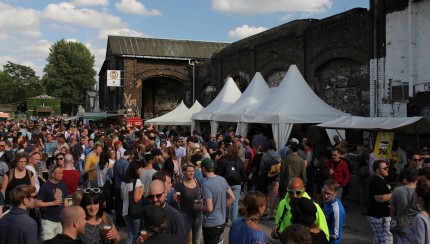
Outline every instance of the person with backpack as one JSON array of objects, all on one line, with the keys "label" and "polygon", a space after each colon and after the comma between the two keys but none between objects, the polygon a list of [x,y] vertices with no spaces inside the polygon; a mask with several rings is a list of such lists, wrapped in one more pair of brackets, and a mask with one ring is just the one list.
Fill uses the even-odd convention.
[{"label": "person with backpack", "polygon": [[9,195],[10,191],[19,185],[23,184],[35,186],[34,174],[30,170],[26,169],[26,165],[28,161],[28,154],[23,153],[15,155],[14,163],[16,167],[11,169],[3,175],[1,192],[5,198],[5,204],[7,207],[10,203]]},{"label": "person with backpack", "polygon": [[266,197],[267,201],[266,213],[261,217],[267,217],[271,220],[274,220],[274,212],[276,203],[276,199],[278,192],[280,181],[280,173],[281,157],[276,151],[276,142],[272,139],[267,142],[268,151],[262,156],[260,163],[260,176],[264,184],[260,184],[266,189],[262,189],[262,193],[267,193]]},{"label": "person with backpack", "polygon": [[[232,145],[227,148],[226,155],[218,163],[217,174],[225,178],[228,184],[232,190],[235,196],[235,200],[230,208],[230,217],[232,221],[236,219],[238,215],[239,205],[239,201],[242,181],[245,177],[245,169],[244,164],[241,160],[239,156],[239,150],[237,146]],[[227,216],[226,221],[227,223],[228,218]]]}]

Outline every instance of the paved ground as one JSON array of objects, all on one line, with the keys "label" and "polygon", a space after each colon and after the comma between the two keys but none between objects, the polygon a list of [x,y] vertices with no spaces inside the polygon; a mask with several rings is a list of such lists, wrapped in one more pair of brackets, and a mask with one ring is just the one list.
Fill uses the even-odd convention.
[{"label": "paved ground", "polygon": [[[347,208],[346,210],[347,214],[347,219],[344,231],[344,236],[342,242],[343,243],[351,244],[372,243],[372,238],[373,234],[370,226],[368,222],[367,217],[360,214],[365,211],[365,208],[361,206],[358,202],[346,200],[346,204]],[[269,242],[273,244],[280,243],[279,241],[270,238],[270,233],[275,224],[274,221],[266,221],[262,220],[260,222],[265,232],[269,238]],[[228,241],[229,225],[227,225],[221,239],[224,239],[224,244],[230,243]],[[122,239],[124,244],[127,234],[126,228],[119,228]]]}]

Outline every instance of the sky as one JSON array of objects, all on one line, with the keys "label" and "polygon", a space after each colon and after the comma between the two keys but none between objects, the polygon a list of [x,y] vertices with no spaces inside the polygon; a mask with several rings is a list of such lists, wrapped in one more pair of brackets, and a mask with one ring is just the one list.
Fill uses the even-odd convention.
[{"label": "sky", "polygon": [[369,8],[369,0],[72,0],[68,1],[38,0],[0,0],[0,69],[9,61],[33,68],[39,77],[43,76],[43,72],[51,45],[62,39],[79,42],[85,45],[95,57],[95,69],[98,73],[105,57],[108,35],[115,35],[157,38],[222,42],[233,42],[252,35],[294,20],[311,18],[320,19],[330,16],[358,7]]}]

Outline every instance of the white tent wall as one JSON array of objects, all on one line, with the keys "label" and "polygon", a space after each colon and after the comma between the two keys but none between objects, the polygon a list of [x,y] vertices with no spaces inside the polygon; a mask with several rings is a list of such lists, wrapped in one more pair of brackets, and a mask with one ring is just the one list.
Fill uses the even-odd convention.
[{"label": "white tent wall", "polygon": [[217,132],[219,124],[217,121],[210,121],[211,130],[211,134],[217,134]]},{"label": "white tent wall", "polygon": [[238,122],[237,125],[235,134],[237,135],[241,135],[242,137],[246,137],[248,132],[248,123],[244,122]]},{"label": "white tent wall", "polygon": [[338,135],[340,139],[341,140],[346,139],[346,134],[345,130],[339,129],[326,129],[326,132],[329,138],[332,145],[336,144],[335,143],[333,139],[334,134],[335,135]]},{"label": "white tent wall", "polygon": [[285,145],[290,135],[294,124],[282,124],[276,123],[278,124],[272,124],[272,130],[275,142],[276,142],[277,150],[277,152],[280,152],[281,148]]}]

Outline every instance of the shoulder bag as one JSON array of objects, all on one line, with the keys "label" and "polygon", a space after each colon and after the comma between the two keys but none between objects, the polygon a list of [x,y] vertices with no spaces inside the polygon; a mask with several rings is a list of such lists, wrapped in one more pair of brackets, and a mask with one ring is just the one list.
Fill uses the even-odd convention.
[{"label": "shoulder bag", "polygon": [[133,219],[139,219],[141,218],[142,208],[142,199],[141,199],[137,202],[134,201],[134,195],[136,183],[137,179],[133,180],[132,191],[128,191],[129,197],[128,216]]}]

